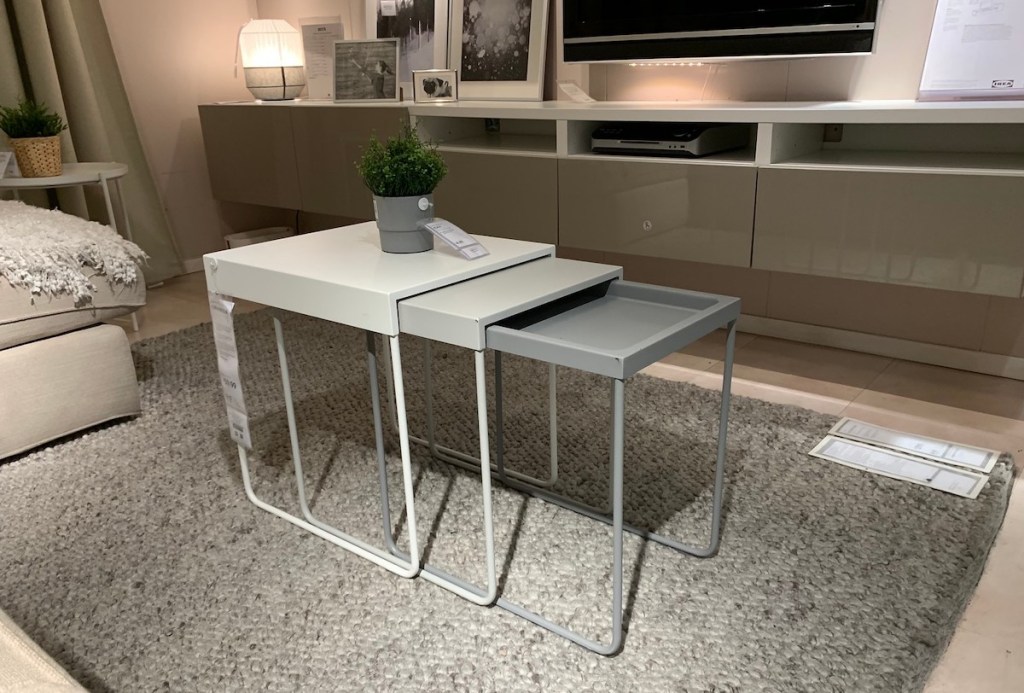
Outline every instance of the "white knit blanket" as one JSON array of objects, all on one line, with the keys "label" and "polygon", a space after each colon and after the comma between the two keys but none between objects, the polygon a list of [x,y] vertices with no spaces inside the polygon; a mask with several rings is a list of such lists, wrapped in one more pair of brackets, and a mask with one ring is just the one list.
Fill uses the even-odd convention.
[{"label": "white knit blanket", "polygon": [[58,211],[39,208],[17,201],[0,200],[0,275],[13,286],[26,288],[34,295],[71,295],[78,306],[90,304],[96,288],[90,278],[103,273],[112,283],[132,286],[140,277],[138,267],[148,257],[137,245],[124,239],[109,227]]}]

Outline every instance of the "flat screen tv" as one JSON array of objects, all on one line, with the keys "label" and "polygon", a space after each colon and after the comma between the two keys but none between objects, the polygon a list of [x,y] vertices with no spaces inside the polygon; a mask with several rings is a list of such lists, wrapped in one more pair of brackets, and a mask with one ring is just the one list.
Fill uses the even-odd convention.
[{"label": "flat screen tv", "polygon": [[564,59],[569,62],[639,61],[717,59],[749,57],[776,57],[868,53],[872,51],[879,0],[628,0],[563,0]]}]

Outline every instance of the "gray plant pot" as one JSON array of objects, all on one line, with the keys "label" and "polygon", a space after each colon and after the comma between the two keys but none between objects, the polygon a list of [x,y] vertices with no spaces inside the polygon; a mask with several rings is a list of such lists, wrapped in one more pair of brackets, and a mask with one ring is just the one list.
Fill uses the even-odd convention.
[{"label": "gray plant pot", "polygon": [[431,220],[434,216],[433,194],[402,197],[383,197],[374,195],[373,200],[376,219],[379,231],[381,248],[384,252],[395,253],[413,253],[427,251],[433,249],[433,234],[419,227],[419,222]]}]

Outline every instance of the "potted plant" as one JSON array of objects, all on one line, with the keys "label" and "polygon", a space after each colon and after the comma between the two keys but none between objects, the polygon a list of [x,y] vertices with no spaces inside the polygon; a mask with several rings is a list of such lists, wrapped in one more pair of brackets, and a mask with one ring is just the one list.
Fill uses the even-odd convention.
[{"label": "potted plant", "polygon": [[25,99],[20,101],[16,107],[0,107],[0,128],[10,139],[21,174],[25,177],[48,177],[62,175],[62,161],[59,135],[67,126],[59,115],[44,104]]},{"label": "potted plant", "polygon": [[406,125],[399,134],[382,143],[374,135],[356,165],[365,184],[373,194],[374,210],[380,234],[381,247],[384,252],[401,253],[422,252],[433,248],[433,235],[420,226],[421,222],[433,218],[433,191],[447,172],[447,167],[433,144],[422,141],[412,126]]}]

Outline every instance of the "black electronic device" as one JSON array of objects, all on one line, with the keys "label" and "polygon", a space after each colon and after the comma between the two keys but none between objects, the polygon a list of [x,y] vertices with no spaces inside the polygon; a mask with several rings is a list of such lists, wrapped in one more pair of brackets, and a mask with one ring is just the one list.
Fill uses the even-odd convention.
[{"label": "black electronic device", "polygon": [[583,0],[564,0],[563,11],[564,60],[568,62],[638,61],[719,59],[741,57],[781,57],[785,56],[870,53],[873,48],[879,0],[688,0],[684,2],[666,2],[662,0],[633,0],[626,2]]},{"label": "black electronic device", "polygon": [[635,154],[652,156],[699,157],[745,147],[749,144],[750,129],[748,125],[735,124],[681,123],[635,123],[613,123],[600,126],[592,132],[591,144],[593,152],[624,154]]}]

